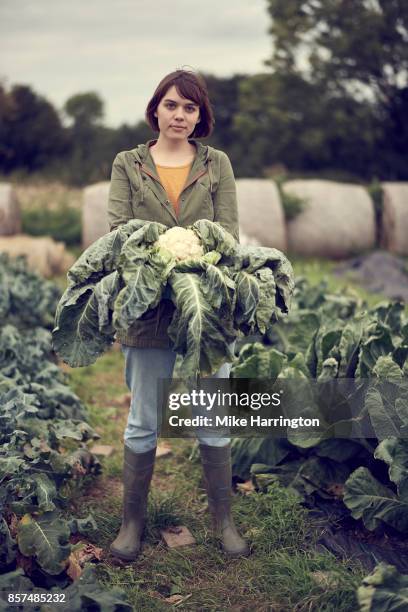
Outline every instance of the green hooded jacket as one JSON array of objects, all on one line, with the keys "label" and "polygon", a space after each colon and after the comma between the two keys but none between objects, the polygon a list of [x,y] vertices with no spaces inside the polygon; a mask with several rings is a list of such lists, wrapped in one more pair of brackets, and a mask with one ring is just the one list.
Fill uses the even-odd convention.
[{"label": "green hooded jacket", "polygon": [[[191,139],[188,141],[196,146],[197,151],[185,185],[180,196],[178,218],[159,179],[153,158],[150,154],[149,147],[157,141],[151,140],[131,150],[120,152],[116,157],[113,163],[108,205],[108,219],[111,231],[134,218],[162,223],[168,227],[180,226],[186,227],[201,219],[218,222],[239,241],[239,229],[235,179],[229,158],[224,152],[205,145],[196,140]],[[149,310],[126,333],[117,333],[118,340],[125,345],[142,348],[170,348],[171,342],[166,331],[174,313],[174,306],[170,300],[163,298],[157,307]]]}]

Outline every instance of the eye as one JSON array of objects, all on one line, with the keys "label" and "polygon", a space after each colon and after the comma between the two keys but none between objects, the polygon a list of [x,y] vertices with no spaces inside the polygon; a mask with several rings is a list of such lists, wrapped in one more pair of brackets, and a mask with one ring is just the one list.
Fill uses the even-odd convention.
[{"label": "eye", "polygon": [[186,109],[188,112],[194,112],[196,109],[196,107],[192,106],[187,106]]}]

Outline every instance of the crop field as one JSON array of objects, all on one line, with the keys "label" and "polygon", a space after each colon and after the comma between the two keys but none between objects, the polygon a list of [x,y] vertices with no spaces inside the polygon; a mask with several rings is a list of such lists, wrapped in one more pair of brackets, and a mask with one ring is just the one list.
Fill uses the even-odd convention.
[{"label": "crop field", "polygon": [[[1,562],[0,589],[54,595],[65,592],[73,610],[83,610],[86,602],[96,610],[270,610],[282,612],[377,610],[376,600],[391,598],[402,611],[408,564],[407,440],[386,434],[392,427],[407,428],[406,404],[392,393],[386,403],[373,396],[364,408],[374,423],[375,439],[341,440],[235,438],[232,447],[233,477],[233,513],[238,527],[252,549],[249,558],[227,559],[211,531],[202,472],[194,440],[160,439],[169,451],[156,461],[148,508],[148,518],[141,557],[125,565],[110,555],[109,546],[121,524],[123,439],[130,398],[124,379],[124,358],[116,343],[92,364],[74,368],[56,360],[49,343],[56,304],[67,283],[63,274],[47,282],[4,258],[0,261],[2,288],[0,374],[3,443],[0,459],[2,486]],[[304,260],[292,259],[297,284],[290,316],[242,348],[233,362],[232,376],[248,378],[296,377],[321,379],[381,377],[390,372],[401,382],[407,374],[408,337],[407,310],[403,304],[393,303],[333,274],[333,264],[322,260]],[[195,537],[195,545],[168,549],[160,530],[185,525]],[[91,450],[95,444],[111,447],[107,457]],[[77,258],[80,248],[71,249]]]},{"label": "crop field", "polygon": [[408,612],[408,168],[405,144],[408,136],[408,0],[272,0],[226,3],[201,3],[178,14],[174,2],[163,26],[156,16],[162,6],[126,0],[119,3],[55,3],[1,2],[3,67],[0,94],[0,612]]},{"label": "crop field", "polygon": [[[294,488],[280,485],[274,478],[265,486],[265,477],[253,474],[252,478],[257,490],[246,490],[238,484],[234,498],[234,515],[242,533],[250,542],[253,554],[247,559],[228,561],[211,538],[200,465],[196,457],[193,441],[161,440],[171,447],[171,455],[157,459],[149,506],[148,527],[142,557],[125,569],[121,563],[108,558],[98,565],[98,576],[105,585],[121,585],[135,609],[164,610],[173,604],[181,610],[345,610],[358,609],[356,592],[368,572],[361,560],[346,555],[340,558],[319,544],[328,527],[327,517],[311,514]],[[116,449],[112,456],[103,460],[103,475],[82,490],[82,496],[76,497],[75,510],[81,508],[84,515],[92,513],[100,529],[94,543],[106,550],[120,524],[122,451],[122,437],[127,415],[129,396],[123,381],[123,358],[120,351],[114,350],[101,357],[96,364],[74,370],[66,366],[72,386],[90,410],[90,423],[102,436],[103,443],[111,445]],[[187,525],[196,539],[197,545],[169,551],[160,536],[160,528],[180,524]],[[314,261],[298,263],[299,272],[313,283],[327,279],[331,290],[345,291],[344,283],[330,276],[330,264]],[[384,539],[384,535],[374,536],[359,520],[349,530],[362,543]],[[367,294],[358,287],[347,284],[348,292],[364,300]],[[372,308],[383,298],[370,295]],[[397,537],[401,555],[406,554],[401,538]],[[247,475],[243,474],[237,481],[243,482]]]},{"label": "crop field", "polygon": [[[171,455],[157,459],[148,516],[148,530],[142,557],[125,569],[120,563],[108,559],[98,566],[98,576],[107,585],[120,585],[125,589],[135,609],[168,610],[171,596],[179,609],[193,610],[242,609],[287,610],[297,605],[301,609],[319,609],[348,610],[356,604],[355,590],[365,572],[359,563],[339,561],[331,554],[318,549],[315,544],[324,526],[318,519],[312,523],[294,495],[278,485],[272,486],[267,494],[253,492],[247,495],[238,492],[234,499],[234,514],[242,532],[250,541],[255,552],[247,559],[230,561],[226,559],[209,533],[209,524],[199,462],[190,460],[194,444],[186,440],[162,440],[171,447]],[[128,398],[122,381],[123,359],[120,352],[111,352],[100,359],[95,365],[73,370],[69,374],[72,386],[90,409],[90,424],[103,436],[103,443],[114,445],[115,453],[103,461],[104,475],[84,489],[81,496],[75,495],[74,510],[93,515],[100,529],[93,543],[106,549],[120,524],[121,492],[122,435],[126,420]],[[191,547],[169,550],[160,537],[160,529],[179,524],[187,525],[198,543]]]}]

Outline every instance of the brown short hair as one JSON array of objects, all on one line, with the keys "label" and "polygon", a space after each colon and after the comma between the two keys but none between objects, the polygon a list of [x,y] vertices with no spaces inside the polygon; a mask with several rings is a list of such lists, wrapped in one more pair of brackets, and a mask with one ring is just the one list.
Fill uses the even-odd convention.
[{"label": "brown short hair", "polygon": [[215,122],[213,113],[209,99],[206,83],[202,77],[193,71],[180,69],[173,72],[164,77],[160,82],[147,106],[145,116],[146,120],[152,129],[157,132],[159,131],[158,123],[157,119],[154,115],[160,102],[170,87],[175,86],[180,96],[193,101],[200,106],[200,120],[190,137],[205,138],[211,134]]}]

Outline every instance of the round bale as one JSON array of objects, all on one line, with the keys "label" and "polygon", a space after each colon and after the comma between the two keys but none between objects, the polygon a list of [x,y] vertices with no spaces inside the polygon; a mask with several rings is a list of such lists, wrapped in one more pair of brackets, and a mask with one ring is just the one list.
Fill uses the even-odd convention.
[{"label": "round bale", "polygon": [[66,272],[74,263],[74,257],[66,251],[64,243],[56,242],[50,237],[46,236],[42,237],[35,237],[23,234],[19,234],[11,236],[0,237],[0,252],[6,252],[12,258],[22,255],[26,256],[28,268],[34,271],[45,277],[50,277],[56,274],[61,274]]},{"label": "round bale", "polygon": [[110,185],[110,181],[102,181],[85,188],[83,192],[82,223],[82,244],[85,249],[102,236],[109,232],[109,226],[107,214],[107,209]]},{"label": "round bale", "polygon": [[336,259],[345,258],[374,247],[375,243],[375,217],[373,204],[366,190],[361,186],[325,180],[315,180],[295,180],[289,181],[283,185],[284,191],[302,198],[305,202],[304,209],[288,223],[288,246],[290,252],[304,256],[316,256]]},{"label": "round bale", "polygon": [[282,206],[278,189],[275,183],[267,179],[237,179],[236,183],[241,239],[241,244],[259,245],[276,248],[285,252],[287,248],[287,241],[284,212]]},{"label": "round bale", "polygon": [[381,241],[383,247],[393,253],[401,255],[408,255],[408,183],[400,182],[385,182],[381,184],[383,191],[383,211],[381,229]]},{"label": "round bale", "polygon": [[21,218],[20,209],[13,186],[9,183],[0,183],[0,235],[12,235],[21,232]]}]

